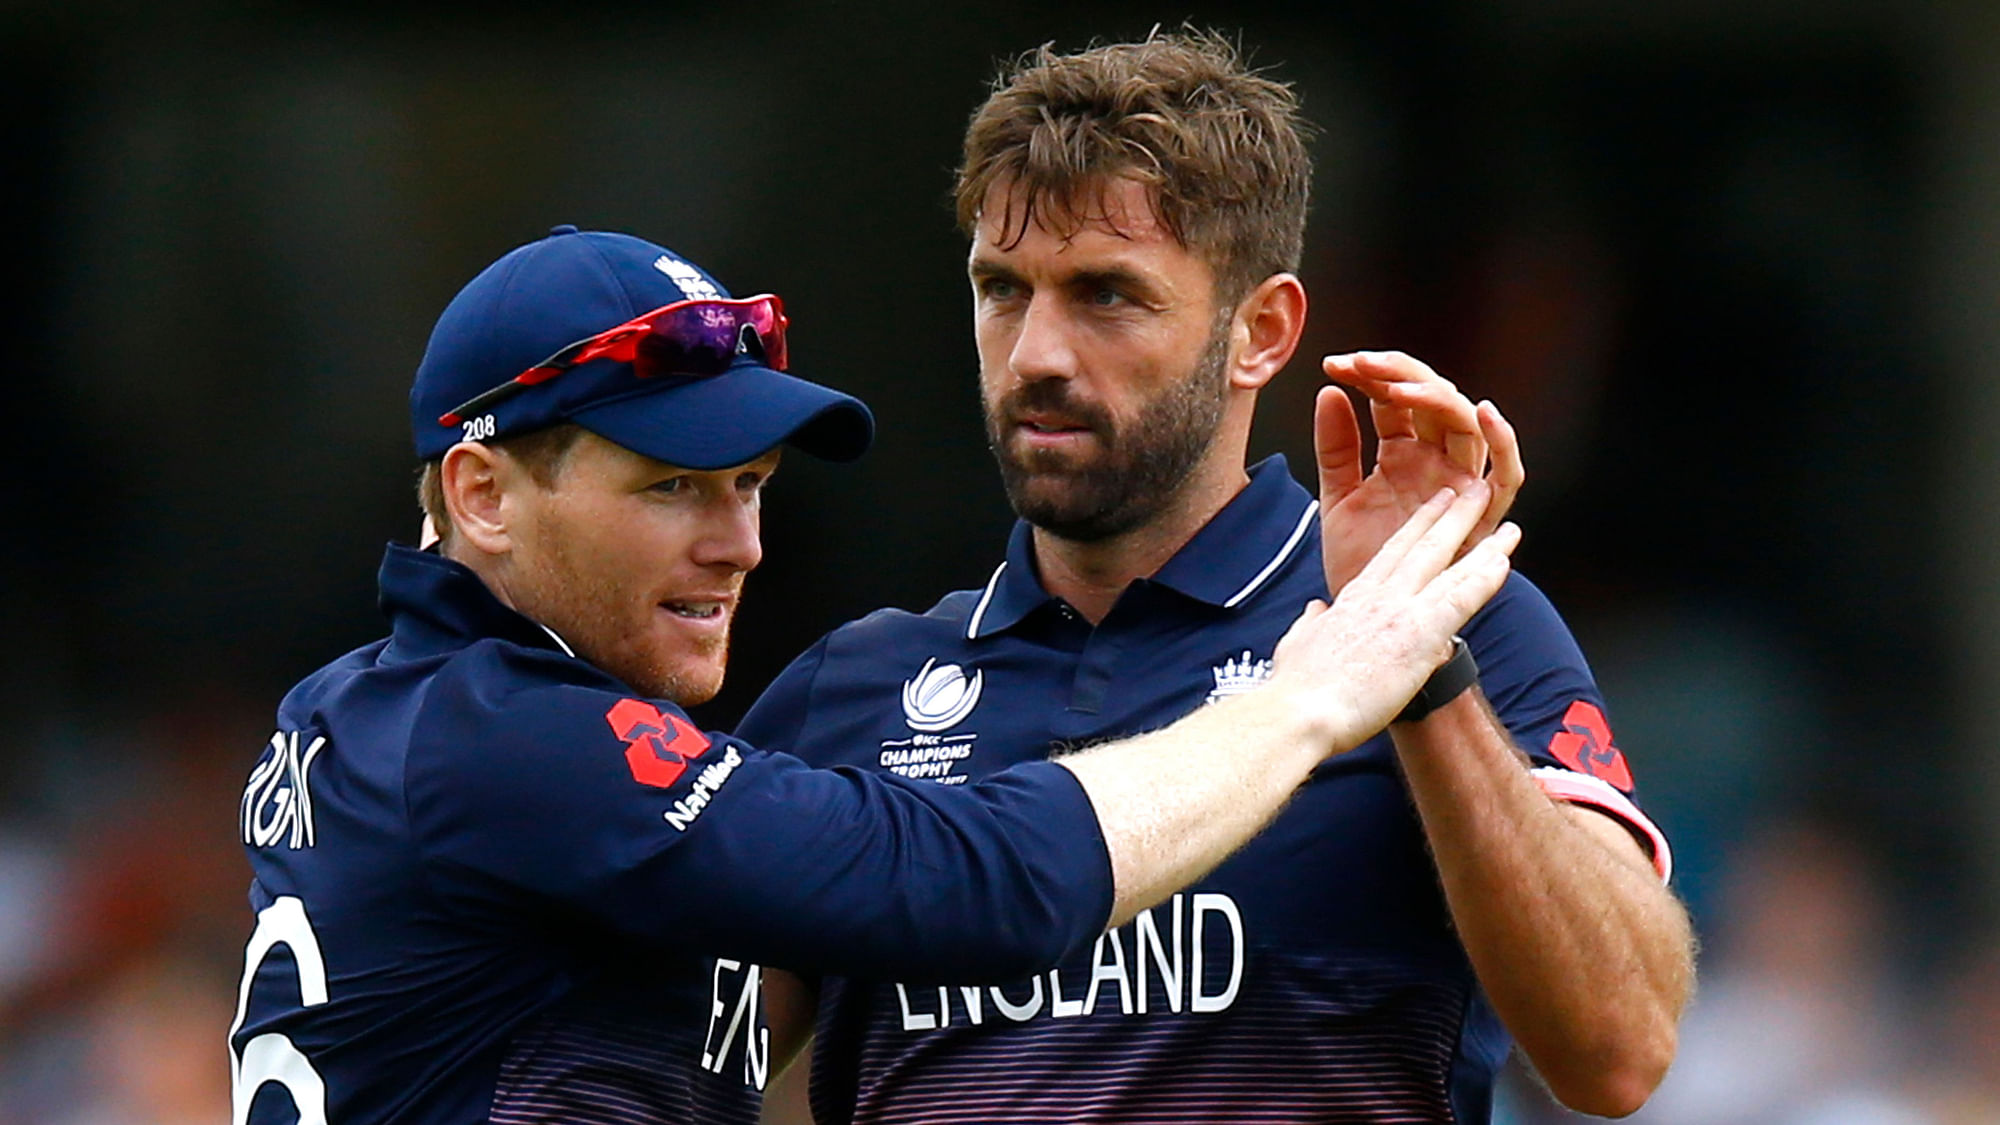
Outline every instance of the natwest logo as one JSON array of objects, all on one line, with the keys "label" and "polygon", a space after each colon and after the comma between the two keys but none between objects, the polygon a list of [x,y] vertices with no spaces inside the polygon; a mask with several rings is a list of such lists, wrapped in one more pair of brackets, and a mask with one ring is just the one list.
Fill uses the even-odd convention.
[{"label": "natwest logo", "polygon": [[1622,753],[1613,743],[1612,735],[1604,715],[1594,704],[1577,699],[1564,714],[1564,729],[1552,736],[1550,752],[1570,769],[1595,777],[1627,792],[1633,788],[1633,779]]},{"label": "natwest logo", "polygon": [[711,745],[705,735],[678,716],[664,714],[656,707],[640,699],[624,699],[612,706],[605,716],[616,737],[627,742],[626,758],[635,781],[652,787],[669,788],[683,775],[689,760],[700,757]]}]

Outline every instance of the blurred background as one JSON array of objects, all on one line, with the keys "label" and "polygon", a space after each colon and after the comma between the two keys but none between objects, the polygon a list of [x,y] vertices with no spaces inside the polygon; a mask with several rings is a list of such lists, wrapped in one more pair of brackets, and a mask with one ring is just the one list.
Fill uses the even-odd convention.
[{"label": "blurred background", "polygon": [[[768,562],[751,584],[728,690],[700,717],[726,728],[778,668],[826,629],[883,604],[919,608],[990,573],[1010,521],[980,434],[960,239],[945,203],[960,130],[1001,58],[1048,40],[1068,49],[1186,19],[1239,31],[1255,60],[1296,83],[1321,134],[1305,276],[1314,307],[1302,356],[1265,399],[1256,446],[1306,468],[1317,355],[1362,347],[1402,347],[1501,405],[1521,429],[1530,471],[1519,565],[1550,591],[1591,653],[1645,801],[1671,835],[1708,950],[1680,1064],[1641,1121],[1692,1125],[2000,1121],[2000,136],[2000,4],[1853,0],[1413,0],[1258,6],[1025,3],[978,12],[929,3],[355,3],[14,1],[0,6],[0,195],[13,297],[0,302],[12,439],[0,445],[0,622],[9,638],[0,692],[0,1125],[215,1122],[228,1110],[223,1042],[249,926],[236,804],[282,691],[317,665],[380,634],[373,577],[384,540],[413,538],[417,522],[405,394],[433,318],[459,286],[498,254],[563,222],[635,232],[688,253],[739,292],[778,291],[793,315],[795,368],[867,397],[882,423],[878,448],[855,468],[789,461],[767,506]],[[1501,1119],[1523,1125],[1565,1120],[1516,1074]]]}]

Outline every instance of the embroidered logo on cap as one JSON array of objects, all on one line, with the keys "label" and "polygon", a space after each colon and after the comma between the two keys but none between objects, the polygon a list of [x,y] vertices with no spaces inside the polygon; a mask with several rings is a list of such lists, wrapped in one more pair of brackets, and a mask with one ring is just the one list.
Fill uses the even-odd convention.
[{"label": "embroidered logo on cap", "polygon": [[690,265],[662,254],[653,264],[655,268],[672,279],[689,299],[710,300],[722,300],[722,293],[711,283]]},{"label": "embroidered logo on cap", "polygon": [[628,743],[625,756],[634,779],[643,784],[659,788],[669,788],[683,775],[689,760],[700,757],[711,745],[703,733],[678,716],[664,714],[651,704],[639,699],[624,699],[612,706],[605,717],[615,735]]}]

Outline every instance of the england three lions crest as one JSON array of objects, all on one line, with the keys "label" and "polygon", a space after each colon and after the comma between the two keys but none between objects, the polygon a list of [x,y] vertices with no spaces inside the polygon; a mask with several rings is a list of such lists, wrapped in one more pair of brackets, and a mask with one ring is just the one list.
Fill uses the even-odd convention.
[{"label": "england three lions crest", "polygon": [[1254,659],[1250,650],[1245,649],[1239,658],[1231,657],[1212,668],[1213,686],[1205,701],[1211,703],[1220,699],[1252,690],[1268,679],[1272,671],[1272,661],[1268,659]]}]

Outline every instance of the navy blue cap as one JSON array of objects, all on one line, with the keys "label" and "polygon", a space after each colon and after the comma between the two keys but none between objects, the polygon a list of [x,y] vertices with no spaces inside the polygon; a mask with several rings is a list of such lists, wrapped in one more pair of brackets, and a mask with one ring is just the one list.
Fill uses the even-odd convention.
[{"label": "navy blue cap", "polygon": [[637,379],[629,364],[603,359],[587,362],[496,404],[488,413],[449,426],[439,418],[483,392],[505,383],[568,345],[682,299],[727,299],[730,295],[709,273],[669,250],[628,235],[558,226],[541,240],[516,248],[485,269],[460,291],[438,318],[409,396],[417,457],[435,459],[460,440],[500,438],[568,420],[634,452],[684,468],[707,470],[742,464],[785,442],[830,461],[860,457],[872,440],[873,416],[859,399],[767,367],[745,355],[719,376]]}]

